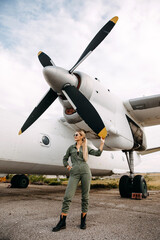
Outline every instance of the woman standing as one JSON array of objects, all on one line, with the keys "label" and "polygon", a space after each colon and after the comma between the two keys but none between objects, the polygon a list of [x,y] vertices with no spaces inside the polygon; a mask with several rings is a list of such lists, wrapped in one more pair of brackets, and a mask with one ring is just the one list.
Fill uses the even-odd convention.
[{"label": "woman standing", "polygon": [[[91,148],[87,146],[87,142],[84,131],[80,130],[81,131],[77,131],[74,135],[74,138],[76,142],[75,144],[70,146],[67,151],[66,154],[63,159],[63,163],[66,168],[70,171],[70,175],[68,184],[66,189],[61,211],[60,220],[56,226],[51,230],[54,232],[61,230],[66,228],[66,219],[71,201],[76,191],[79,181],[81,181],[82,195],[82,204],[81,223],[80,228],[82,229],[86,229],[86,217],[88,210],[89,195],[91,176],[91,172],[87,163],[88,158],[88,154],[96,156],[100,156],[102,152],[104,144],[104,141],[101,137],[101,141],[100,146],[98,150],[91,149]],[[69,166],[68,161],[69,157],[71,157],[72,166]]]}]

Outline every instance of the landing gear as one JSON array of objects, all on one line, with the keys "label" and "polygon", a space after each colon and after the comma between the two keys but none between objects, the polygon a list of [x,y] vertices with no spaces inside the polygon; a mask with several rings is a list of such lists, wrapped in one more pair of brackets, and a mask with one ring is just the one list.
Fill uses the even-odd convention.
[{"label": "landing gear", "polygon": [[21,175],[14,175],[11,180],[11,188],[27,188],[29,183],[29,180],[27,176],[23,174]]},{"label": "landing gear", "polygon": [[119,186],[119,190],[121,197],[126,198],[130,198],[132,193],[132,182],[130,177],[126,175],[122,176],[120,179]]},{"label": "landing gear", "polygon": [[147,189],[147,185],[145,179],[144,180],[143,176],[139,175],[134,176],[134,164],[133,151],[126,152],[125,150],[125,152],[128,164],[130,171],[130,176],[125,175],[120,178],[119,186],[119,190],[121,197],[126,198],[131,198],[133,192],[134,193],[138,193],[142,194],[142,198],[146,198],[148,196]]},{"label": "landing gear", "polygon": [[145,179],[144,180],[143,176],[139,175],[136,175],[133,180],[133,192],[138,193],[142,193],[142,198],[147,198],[148,195],[147,190],[147,185]]}]

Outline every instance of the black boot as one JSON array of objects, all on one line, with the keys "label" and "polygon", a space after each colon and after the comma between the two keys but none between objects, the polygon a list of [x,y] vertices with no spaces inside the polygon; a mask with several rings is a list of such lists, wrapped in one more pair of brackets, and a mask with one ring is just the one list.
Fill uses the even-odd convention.
[{"label": "black boot", "polygon": [[81,223],[80,228],[82,229],[86,229],[86,219],[87,213],[83,218],[83,214],[81,212]]},{"label": "black boot", "polygon": [[60,220],[56,226],[56,227],[53,228],[52,231],[55,232],[62,230],[60,229],[65,229],[66,227],[66,216],[62,215],[60,215]]}]

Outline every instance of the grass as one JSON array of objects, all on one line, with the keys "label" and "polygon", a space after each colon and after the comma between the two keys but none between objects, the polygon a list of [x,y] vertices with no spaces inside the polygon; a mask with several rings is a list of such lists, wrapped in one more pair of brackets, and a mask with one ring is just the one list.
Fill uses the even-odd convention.
[{"label": "grass", "polygon": [[[102,188],[111,189],[115,189],[119,187],[119,178],[110,178],[100,179],[96,178],[96,179],[91,181],[91,189],[94,188]],[[150,173],[148,174],[141,174],[139,175],[143,175],[145,180],[147,184],[148,190],[160,190],[160,173]]]},{"label": "grass", "polygon": [[151,174],[145,174],[144,177],[146,181],[148,189],[149,190],[160,190],[160,173],[153,173],[155,174],[149,173]]},{"label": "grass", "polygon": [[100,179],[101,178],[97,179],[91,181],[91,189],[99,188],[114,189],[118,188],[119,184],[119,179],[108,179],[110,178]]},{"label": "grass", "polygon": [[[110,189],[117,189],[119,186],[119,178],[113,178],[114,176],[110,177],[112,178],[108,177],[103,179],[97,177],[97,178],[92,179],[91,184],[91,189],[101,188]],[[27,176],[29,177],[30,184],[35,184],[58,185],[66,185],[68,184],[68,180],[67,178],[63,178],[58,181],[57,178],[47,178],[43,175],[31,175]],[[147,183],[148,190],[160,190],[160,173],[150,173],[148,174],[142,174],[144,177]],[[10,181],[13,176],[11,173],[9,176],[8,174],[8,182]]]},{"label": "grass", "polygon": [[[48,185],[62,185],[62,182],[67,179],[62,179],[59,181],[58,182],[57,178],[47,178],[43,175],[28,175],[29,180],[30,184],[34,184],[41,185],[45,184]],[[7,182],[10,182],[12,177],[13,177],[13,174],[9,174],[7,177]]]}]

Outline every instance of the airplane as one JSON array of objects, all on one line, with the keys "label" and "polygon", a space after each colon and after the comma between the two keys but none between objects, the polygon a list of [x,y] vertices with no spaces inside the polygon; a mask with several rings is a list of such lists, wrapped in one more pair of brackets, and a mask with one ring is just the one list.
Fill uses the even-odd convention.
[{"label": "airplane", "polygon": [[[149,153],[159,151],[160,148],[151,149],[147,149],[144,127],[156,125],[160,125],[160,95],[142,97],[123,101],[109,90],[104,88],[99,79],[90,77],[85,73],[75,70],[95,49],[107,36],[118,21],[118,17],[114,17],[107,22],[91,41],[76,63],[69,71],[56,65],[48,55],[43,52],[38,53],[39,60],[43,67],[43,75],[50,87],[48,91],[37,106],[33,110],[21,128],[18,137],[17,130],[24,121],[23,117],[19,115],[8,113],[4,110],[0,110],[1,141],[0,156],[0,173],[15,174],[11,181],[11,186],[23,188],[28,186],[29,182],[28,177],[24,174],[68,175],[68,170],[63,166],[62,159],[67,149],[73,142],[73,135],[76,130],[83,129],[86,133],[89,147],[98,148],[100,143],[100,138],[105,139],[104,150],[100,157],[89,156],[88,163],[93,176],[105,176],[120,172],[125,173],[129,167],[130,174],[121,176],[119,184],[119,190],[121,197],[130,198],[132,193],[141,193],[144,199],[148,196],[146,180],[140,175],[134,176],[134,167],[141,162],[140,156]],[[63,108],[63,117],[57,117],[57,113],[53,114],[53,119],[38,119],[48,108],[58,98]]]}]

